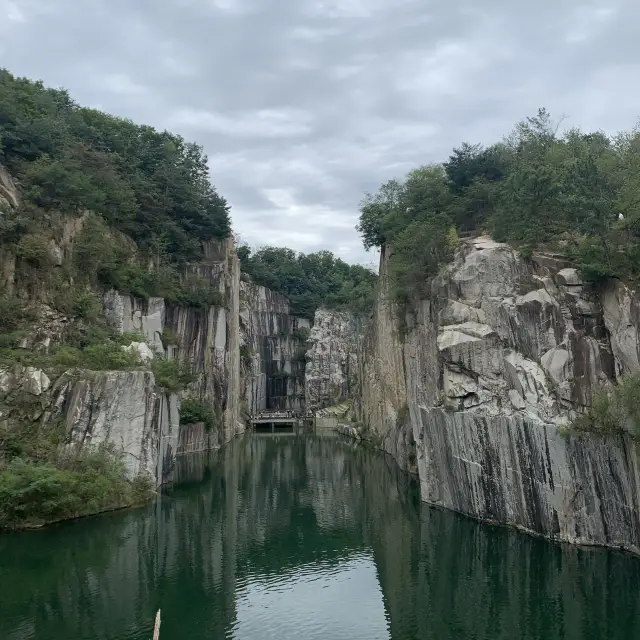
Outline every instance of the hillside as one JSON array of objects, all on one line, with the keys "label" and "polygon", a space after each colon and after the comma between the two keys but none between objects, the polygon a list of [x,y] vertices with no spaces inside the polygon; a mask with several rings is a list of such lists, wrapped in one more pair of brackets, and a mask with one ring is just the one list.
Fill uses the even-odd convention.
[{"label": "hillside", "polygon": [[635,282],[640,276],[640,132],[635,130],[610,136],[600,131],[587,133],[573,127],[559,134],[560,122],[554,122],[547,110],[541,109],[536,116],[521,121],[507,137],[488,147],[464,143],[454,150],[447,161],[414,169],[404,180],[390,180],[362,201],[359,228],[366,247],[392,245],[390,275],[394,280],[396,297],[405,304],[413,297],[423,295],[430,277],[437,273],[440,265],[451,260],[460,233],[488,233],[497,241],[506,241],[518,247],[525,258],[538,248],[560,252],[576,266],[587,281],[598,283],[612,277]]},{"label": "hillside", "polygon": [[[210,182],[208,163],[202,148],[177,135],[77,105],[67,92],[0,71],[0,526],[31,526],[146,500],[154,486],[167,481],[176,453],[219,446],[243,430],[246,413],[271,405],[304,406],[305,339],[316,309],[324,304],[367,314],[371,307],[376,276],[362,267],[348,265],[327,251],[306,256],[286,249],[236,250],[231,230],[230,207]],[[240,259],[246,271],[241,287]]]}]

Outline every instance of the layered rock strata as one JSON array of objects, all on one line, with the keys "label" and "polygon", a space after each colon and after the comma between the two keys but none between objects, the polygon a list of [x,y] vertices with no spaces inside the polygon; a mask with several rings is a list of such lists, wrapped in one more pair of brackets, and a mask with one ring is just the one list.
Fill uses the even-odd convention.
[{"label": "layered rock strata", "polygon": [[[382,255],[380,296],[360,365],[363,372],[362,416],[404,467],[408,467],[405,451],[388,443],[414,441],[422,500],[491,522],[507,524],[547,537],[572,542],[620,547],[640,552],[640,466],[633,436],[568,435],[563,426],[590,406],[595,388],[611,383],[620,374],[638,370],[637,300],[622,283],[613,283],[600,295],[585,286],[574,269],[557,256],[539,255],[526,262],[511,247],[479,237],[464,244],[451,265],[432,281],[429,297],[416,303],[415,313],[408,315],[406,337],[399,338],[398,321],[385,292],[388,255]],[[392,426],[403,401],[407,403],[407,422]]]}]

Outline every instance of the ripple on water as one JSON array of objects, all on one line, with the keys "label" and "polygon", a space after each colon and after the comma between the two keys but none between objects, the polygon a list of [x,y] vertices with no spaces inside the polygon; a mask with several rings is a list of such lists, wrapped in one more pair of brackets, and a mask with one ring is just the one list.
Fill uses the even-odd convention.
[{"label": "ripple on water", "polygon": [[353,640],[385,640],[390,637],[384,612],[383,598],[376,573],[376,568],[372,553],[368,551],[356,553],[339,563],[319,562],[296,568],[285,574],[263,577],[258,574],[250,575],[238,591],[236,604],[237,620],[228,637],[234,640],[252,640],[259,637],[265,640],[286,640],[290,639],[323,640],[334,638],[347,638]]}]

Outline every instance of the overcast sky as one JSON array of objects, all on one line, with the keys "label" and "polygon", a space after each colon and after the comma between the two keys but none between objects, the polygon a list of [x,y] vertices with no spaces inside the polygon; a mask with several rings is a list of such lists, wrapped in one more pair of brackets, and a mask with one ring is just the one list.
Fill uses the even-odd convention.
[{"label": "overcast sky", "polygon": [[358,204],[364,193],[418,165],[446,159],[451,148],[462,141],[491,143],[509,131],[515,122],[545,106],[554,114],[568,114],[570,124],[613,131],[632,127],[640,114],[640,2],[633,0],[591,2],[575,0],[207,0],[0,0],[0,65],[15,73],[67,88],[78,102],[161,128],[167,128],[203,145],[209,156],[213,182],[231,205],[235,230],[252,245],[285,245],[305,252],[327,247],[348,261],[370,263],[373,256],[364,252],[355,229]]}]

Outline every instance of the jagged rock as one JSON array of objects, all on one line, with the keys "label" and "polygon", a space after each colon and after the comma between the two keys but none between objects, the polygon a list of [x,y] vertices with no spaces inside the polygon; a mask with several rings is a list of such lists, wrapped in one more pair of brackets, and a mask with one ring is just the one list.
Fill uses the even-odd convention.
[{"label": "jagged rock", "polygon": [[577,286],[579,287],[584,284],[577,271],[575,268],[564,268],[557,273],[556,277],[556,281],[558,285],[573,287]]},{"label": "jagged rock", "polygon": [[443,382],[445,395],[450,398],[463,398],[471,394],[475,394],[478,390],[478,385],[474,378],[462,372],[453,370],[445,365],[444,374],[444,378]]},{"label": "jagged rock", "polygon": [[314,323],[309,336],[306,358],[305,381],[306,406],[308,410],[315,410],[341,401],[349,397],[353,391],[353,384],[356,380],[358,340],[360,333],[360,324],[354,314],[319,308],[315,313]]},{"label": "jagged rock", "polygon": [[153,373],[143,371],[117,371],[95,372],[85,371],[78,375],[65,374],[58,379],[53,387],[51,404],[43,417],[44,423],[54,423],[63,419],[69,439],[75,445],[94,445],[109,443],[122,453],[128,475],[132,478],[139,474],[147,474],[158,486],[169,479],[176,451],[179,420],[179,404],[177,396],[157,392]]},{"label": "jagged rock", "polygon": [[[423,500],[485,520],[511,525],[548,537],[573,542],[618,546],[640,552],[640,459],[630,437],[561,436],[557,429],[589,407],[594,389],[623,372],[640,370],[640,306],[634,293],[619,283],[611,284],[599,301],[583,285],[577,273],[560,256],[536,255],[526,262],[510,247],[483,237],[464,242],[454,261],[432,280],[428,298],[414,303],[414,312],[406,318],[407,334],[399,339],[399,317],[388,296],[388,249],[381,253],[380,287],[371,325],[359,354],[359,368],[364,378],[361,398],[356,401],[358,417],[372,433],[384,435],[385,447],[406,469],[407,449],[392,444],[406,441],[409,428]],[[408,420],[393,423],[406,397]]]},{"label": "jagged rock", "polygon": [[38,396],[49,389],[51,382],[48,376],[40,369],[32,367],[28,367],[24,370],[22,385],[22,389],[28,393]]},{"label": "jagged rock", "polygon": [[618,281],[610,281],[607,286],[602,296],[602,303],[604,311],[604,320],[610,335],[611,347],[615,359],[616,371],[618,375],[640,370],[640,300],[634,291]]},{"label": "jagged rock", "polygon": [[44,371],[38,368],[32,367],[24,367],[19,364],[11,368],[7,367],[0,368],[0,393],[6,395],[18,391],[22,391],[31,395],[40,396],[49,389],[51,385],[51,381]]}]

